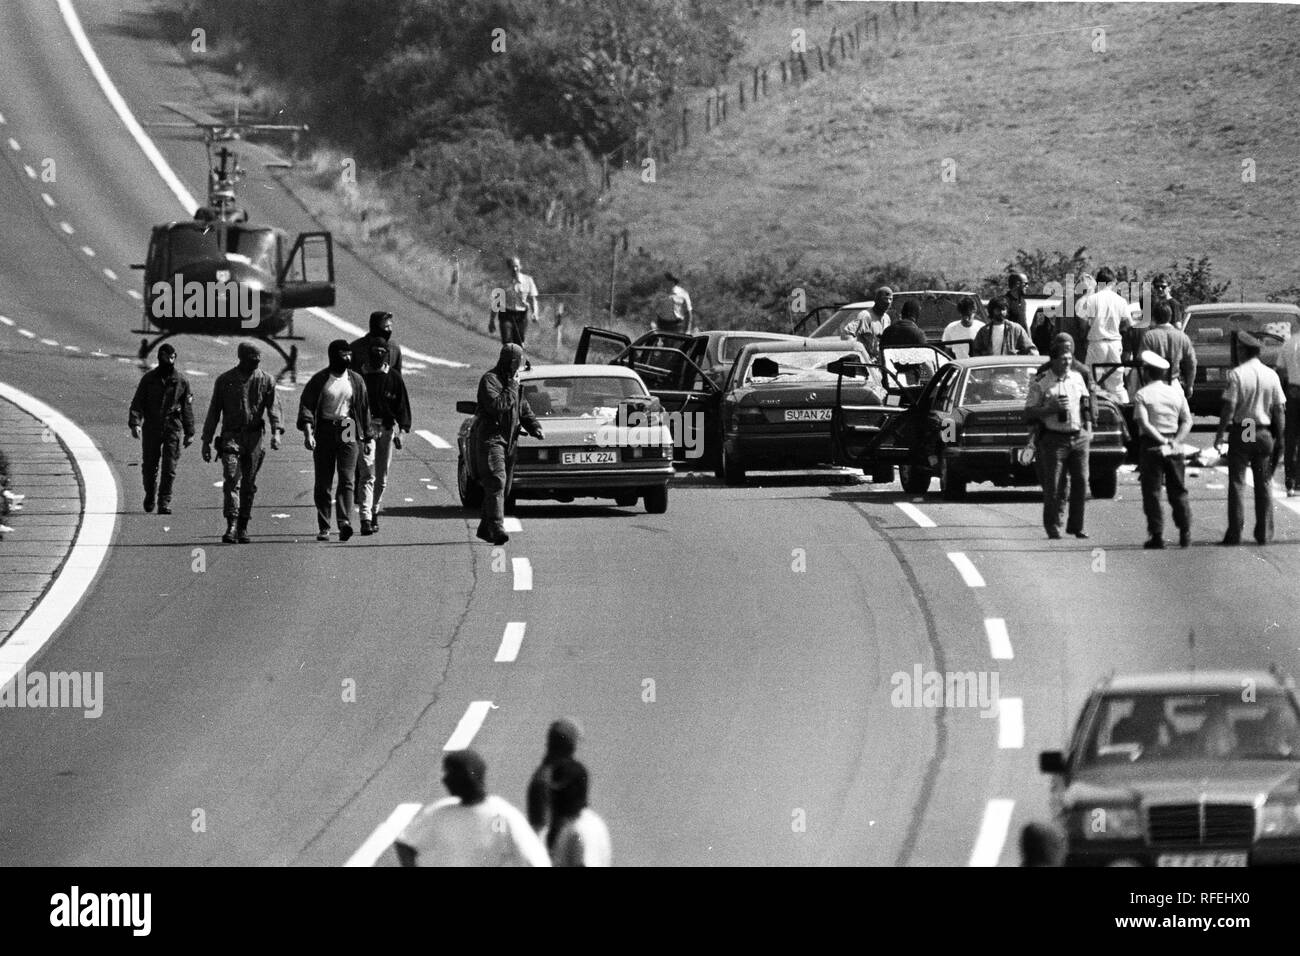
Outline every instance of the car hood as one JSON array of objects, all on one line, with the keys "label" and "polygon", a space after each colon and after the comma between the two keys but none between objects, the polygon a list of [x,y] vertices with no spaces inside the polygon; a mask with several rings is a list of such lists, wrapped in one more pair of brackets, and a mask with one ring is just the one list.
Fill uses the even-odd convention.
[{"label": "car hood", "polygon": [[1212,802],[1250,802],[1273,793],[1300,796],[1300,766],[1292,761],[1250,760],[1153,760],[1145,764],[1112,765],[1090,769],[1076,776],[1061,796],[1066,804],[1076,805],[1102,801],[1109,802],[1135,800],[1148,804],[1197,802],[1203,799]]}]

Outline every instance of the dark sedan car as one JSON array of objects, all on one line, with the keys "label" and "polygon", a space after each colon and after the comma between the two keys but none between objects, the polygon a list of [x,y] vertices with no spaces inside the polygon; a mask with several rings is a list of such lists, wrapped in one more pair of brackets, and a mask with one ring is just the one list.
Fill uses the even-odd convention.
[{"label": "dark sedan car", "polygon": [[1040,754],[1040,770],[1053,776],[1051,806],[1068,840],[1067,865],[1234,866],[1300,863],[1300,707],[1291,683],[1273,671],[1209,671],[1111,677],[1090,692],[1066,752],[1050,751]]},{"label": "dark sedan car", "polygon": [[[666,348],[680,351],[716,385],[721,386],[741,348],[757,342],[784,341],[800,341],[800,336],[779,333],[739,330],[709,330],[688,335],[683,333],[656,331],[648,332],[634,341],[624,334],[608,330],[588,327],[582,331],[575,354],[574,363],[606,362],[635,367],[638,350]],[[647,385],[652,390],[665,383],[651,373]],[[647,379],[647,370],[640,369],[643,379]]]},{"label": "dark sedan car", "polygon": [[[970,482],[991,482],[1000,486],[1028,486],[1040,483],[1034,465],[1023,460],[1030,428],[1023,409],[1030,383],[1044,361],[1038,356],[990,356],[951,360],[939,349],[928,346],[884,350],[888,400],[880,406],[860,406],[844,400],[836,417],[837,460],[875,473],[877,482],[896,464],[905,490],[914,493],[927,492],[932,478],[938,476],[941,494],[950,499],[962,498]],[[1099,396],[1089,461],[1089,484],[1094,498],[1111,498],[1116,494],[1118,468],[1126,456],[1122,410],[1105,396]],[[854,367],[840,366],[846,372],[861,372]]]}]

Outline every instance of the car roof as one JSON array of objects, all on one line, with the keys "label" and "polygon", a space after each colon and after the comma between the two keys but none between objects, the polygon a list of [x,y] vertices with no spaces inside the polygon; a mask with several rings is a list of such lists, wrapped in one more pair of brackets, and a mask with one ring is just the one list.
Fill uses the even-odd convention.
[{"label": "car roof", "polygon": [[756,331],[733,329],[731,330],[716,330],[701,334],[713,337],[741,336],[761,338],[766,341],[792,341],[801,340],[805,337],[784,333],[779,333],[764,331]]},{"label": "car roof", "polygon": [[774,353],[788,353],[813,351],[865,353],[865,348],[855,340],[845,340],[838,338],[806,338],[798,337],[792,340],[757,343],[750,343],[744,346],[738,354],[738,359],[755,352]]},{"label": "car roof", "polygon": [[[972,291],[942,290],[905,290],[892,292],[892,296],[896,299],[900,296],[926,295],[940,297],[978,298],[976,294]],[[874,303],[875,299],[843,303],[836,306],[837,309],[859,309],[870,308]],[[982,303],[986,300],[980,299]]]},{"label": "car roof", "polygon": [[1268,302],[1243,302],[1239,303],[1206,303],[1187,306],[1184,311],[1185,315],[1190,315],[1205,312],[1211,312],[1274,311],[1296,313],[1300,313],[1300,306],[1290,303]]},{"label": "car roof", "polygon": [[1277,675],[1267,670],[1206,670],[1202,671],[1179,671],[1157,672],[1116,675],[1105,681],[1100,689],[1109,692],[1214,692],[1239,693],[1249,680],[1256,689],[1273,690],[1284,690],[1284,685]]},{"label": "car roof", "polygon": [[631,369],[622,366],[597,364],[558,364],[554,365],[535,365],[529,370],[520,372],[520,380],[524,380],[554,377],[618,377],[631,378],[640,381],[639,375]]}]

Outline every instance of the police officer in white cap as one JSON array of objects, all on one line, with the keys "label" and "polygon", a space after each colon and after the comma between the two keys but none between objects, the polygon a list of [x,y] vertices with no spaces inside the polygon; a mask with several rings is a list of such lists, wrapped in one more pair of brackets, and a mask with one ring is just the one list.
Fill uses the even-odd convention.
[{"label": "police officer in white cap", "polygon": [[1165,373],[1170,367],[1169,362],[1152,350],[1141,352],[1143,386],[1136,393],[1134,413],[1139,442],[1139,468],[1144,511],[1146,518],[1149,538],[1143,546],[1148,549],[1163,549],[1165,544],[1163,536],[1164,518],[1160,497],[1161,488],[1165,489],[1179,533],[1180,548],[1190,545],[1191,516],[1185,478],[1185,462],[1183,444],[1192,429],[1192,417],[1184,390],[1165,381]]}]

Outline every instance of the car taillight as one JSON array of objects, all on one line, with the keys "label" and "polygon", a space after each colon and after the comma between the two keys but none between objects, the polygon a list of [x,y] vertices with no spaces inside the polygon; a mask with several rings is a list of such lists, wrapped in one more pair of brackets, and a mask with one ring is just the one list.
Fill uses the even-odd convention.
[{"label": "car taillight", "polygon": [[736,415],[736,422],[744,424],[761,424],[766,422],[766,417],[761,409],[757,408],[744,407],[737,410]]}]

